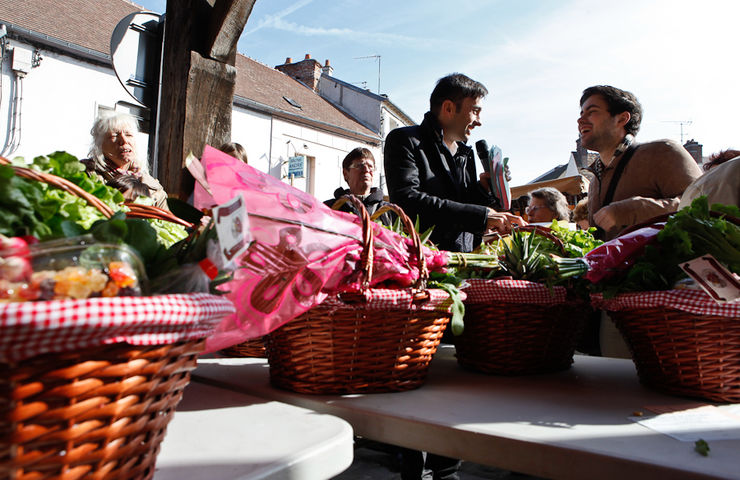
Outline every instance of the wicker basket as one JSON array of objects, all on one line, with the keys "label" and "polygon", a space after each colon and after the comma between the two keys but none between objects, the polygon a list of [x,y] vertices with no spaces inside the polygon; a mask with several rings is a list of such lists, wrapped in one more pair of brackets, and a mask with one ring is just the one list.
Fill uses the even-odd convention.
[{"label": "wicker basket", "polygon": [[262,358],[266,358],[266,349],[265,344],[266,340],[266,336],[252,339],[232,346],[219,351],[220,354],[227,357],[241,357]]},{"label": "wicker basket", "polygon": [[[570,297],[566,289],[561,286],[549,288],[539,283],[502,278],[498,279],[471,279],[464,290],[467,294],[463,334],[454,338],[458,363],[466,369],[489,374],[506,375],[540,374],[568,369],[573,361],[573,356],[580,333],[584,327],[591,309],[587,302]],[[518,228],[546,237],[564,252],[562,242],[545,228],[534,226],[527,226]]]},{"label": "wicker basket", "polygon": [[463,334],[454,338],[458,363],[464,368],[488,374],[509,375],[537,374],[563,370],[570,367],[578,339],[591,311],[589,303],[569,298],[564,287],[554,287],[552,292],[543,285],[525,281],[507,280],[469,280],[471,286],[465,289],[467,295]]},{"label": "wicker basket", "polygon": [[155,460],[167,426],[181,397],[205,341],[197,341],[161,346],[134,346],[122,344],[84,349],[70,353],[40,355],[17,363],[0,363],[0,419],[0,478],[27,480],[40,478],[69,479],[87,478],[112,479],[147,479],[153,477]]},{"label": "wicker basket", "polygon": [[388,207],[399,215],[413,240],[419,262],[420,278],[416,288],[408,292],[414,298],[404,307],[386,308],[376,307],[372,300],[367,303],[367,296],[382,295],[384,290],[368,288],[372,273],[372,258],[373,232],[370,218],[361,202],[354,197],[349,200],[354,202],[363,219],[363,251],[361,266],[365,276],[365,287],[359,296],[349,294],[334,296],[268,335],[267,348],[271,383],[277,387],[301,393],[322,394],[370,393],[402,391],[418,388],[425,382],[430,361],[438,346],[450,316],[447,310],[415,308],[434,297],[438,299],[448,295],[438,290],[426,290],[425,285],[428,274],[420,240],[411,222],[399,207]]},{"label": "wicker basket", "polygon": [[43,302],[8,302],[0,305],[0,477],[19,480],[46,479],[144,479],[153,477],[155,459],[167,426],[195,367],[198,354],[204,349],[204,339],[225,316],[235,311],[228,300],[213,295],[196,293],[145,297],[96,298],[83,300],[54,300]]},{"label": "wicker basket", "polygon": [[[664,292],[645,292],[621,295],[607,301],[599,296],[595,297],[594,304],[609,311],[610,316],[630,349],[640,381],[647,386],[671,394],[722,402],[740,402],[740,312],[740,305],[718,305],[701,291],[669,291]],[[706,306],[712,314],[699,313]]]}]

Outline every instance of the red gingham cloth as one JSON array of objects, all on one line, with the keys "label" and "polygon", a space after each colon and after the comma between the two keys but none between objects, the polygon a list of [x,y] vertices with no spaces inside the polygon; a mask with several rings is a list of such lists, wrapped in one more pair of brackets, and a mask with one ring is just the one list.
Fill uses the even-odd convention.
[{"label": "red gingham cloth", "polygon": [[467,303],[478,304],[497,302],[536,304],[548,305],[565,303],[567,293],[565,288],[561,286],[556,286],[551,289],[540,283],[523,280],[501,279],[469,279],[465,281],[470,285],[462,289],[467,295]]},{"label": "red gingham cloth", "polygon": [[616,311],[640,308],[668,307],[698,315],[719,316],[740,319],[740,301],[729,302],[723,304],[715,302],[705,291],[684,289],[680,290],[654,291],[625,293],[609,299],[604,299],[602,294],[592,294],[591,299],[594,307],[610,311]]},{"label": "red gingham cloth", "polygon": [[[348,303],[343,302],[333,295],[331,295],[320,305],[323,306],[362,309],[395,310],[416,310],[439,311],[449,313],[451,309],[452,303],[451,298],[445,290],[431,288],[426,291],[430,294],[429,299],[421,302],[412,302],[413,298],[410,289],[374,289],[372,288],[367,290],[365,294],[366,302]],[[461,291],[461,298],[465,300],[465,293]]]},{"label": "red gingham cloth", "polygon": [[59,353],[101,345],[125,342],[135,345],[159,345],[200,338],[209,335],[224,316],[234,313],[235,309],[230,301],[223,297],[202,293],[139,297],[92,298],[83,300],[60,300],[36,302],[20,302],[0,303],[0,361],[18,361],[46,353]]}]

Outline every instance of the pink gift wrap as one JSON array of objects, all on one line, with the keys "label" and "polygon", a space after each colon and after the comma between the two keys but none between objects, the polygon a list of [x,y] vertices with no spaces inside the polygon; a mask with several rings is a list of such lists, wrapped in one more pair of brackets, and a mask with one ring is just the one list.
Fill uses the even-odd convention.
[{"label": "pink gift wrap", "polygon": [[[225,318],[207,340],[206,351],[215,351],[268,333],[322,302],[329,294],[359,289],[361,280],[358,265],[362,251],[361,242],[362,231],[360,218],[354,215],[332,210],[312,196],[259,171],[228,155],[207,146],[201,159],[213,194],[212,198],[199,183],[195,185],[194,201],[196,208],[208,208],[214,203],[221,204],[240,194],[244,197],[249,217],[250,232],[253,242],[245,254],[239,260],[234,279],[223,287],[236,309],[236,313]],[[412,287],[418,277],[415,256],[409,252],[410,241],[377,224],[372,224],[375,234],[372,285],[382,284],[394,288]],[[425,248],[424,253],[431,271],[446,264],[446,252],[434,252]]]}]

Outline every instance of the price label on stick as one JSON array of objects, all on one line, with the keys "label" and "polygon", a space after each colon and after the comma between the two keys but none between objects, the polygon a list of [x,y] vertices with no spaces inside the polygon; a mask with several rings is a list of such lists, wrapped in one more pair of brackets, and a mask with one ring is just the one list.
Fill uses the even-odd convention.
[{"label": "price label on stick", "polygon": [[236,257],[240,256],[248,248],[250,239],[249,230],[249,221],[245,206],[245,203],[242,195],[238,195],[231,200],[213,209],[213,216],[216,228],[223,264],[226,265]]},{"label": "price label on stick", "polygon": [[680,267],[692,278],[717,302],[726,302],[740,299],[740,279],[721,264],[711,255],[705,255],[684,263]]}]

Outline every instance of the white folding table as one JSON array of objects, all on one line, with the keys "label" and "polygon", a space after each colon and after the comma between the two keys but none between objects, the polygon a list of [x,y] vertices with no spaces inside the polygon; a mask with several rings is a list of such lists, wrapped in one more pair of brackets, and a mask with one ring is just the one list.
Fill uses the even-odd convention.
[{"label": "white folding table", "polygon": [[[427,383],[417,390],[397,393],[350,395],[309,395],[280,390],[270,385],[266,359],[203,358],[193,376],[196,381],[207,382],[266,399],[288,403],[342,418],[351,424],[355,433],[366,438],[547,478],[633,480],[663,478],[679,479],[740,478],[740,439],[710,441],[710,455],[704,458],[694,451],[694,444],[680,441],[636,423],[628,418],[637,412],[649,413],[649,409],[657,407],[680,409],[697,405],[692,400],[658,393],[639,384],[632,360],[578,356],[570,370],[551,374],[505,377],[468,372],[457,365],[453,346],[442,346],[432,362]],[[738,408],[721,405],[721,409]]]},{"label": "white folding table", "polygon": [[324,480],[339,474],[351,465],[353,460],[353,434],[351,426],[342,419],[303,408],[192,381],[184,393],[184,397],[169,425],[157,459],[154,480],[206,480],[259,479],[282,480],[294,479],[309,480]]}]

